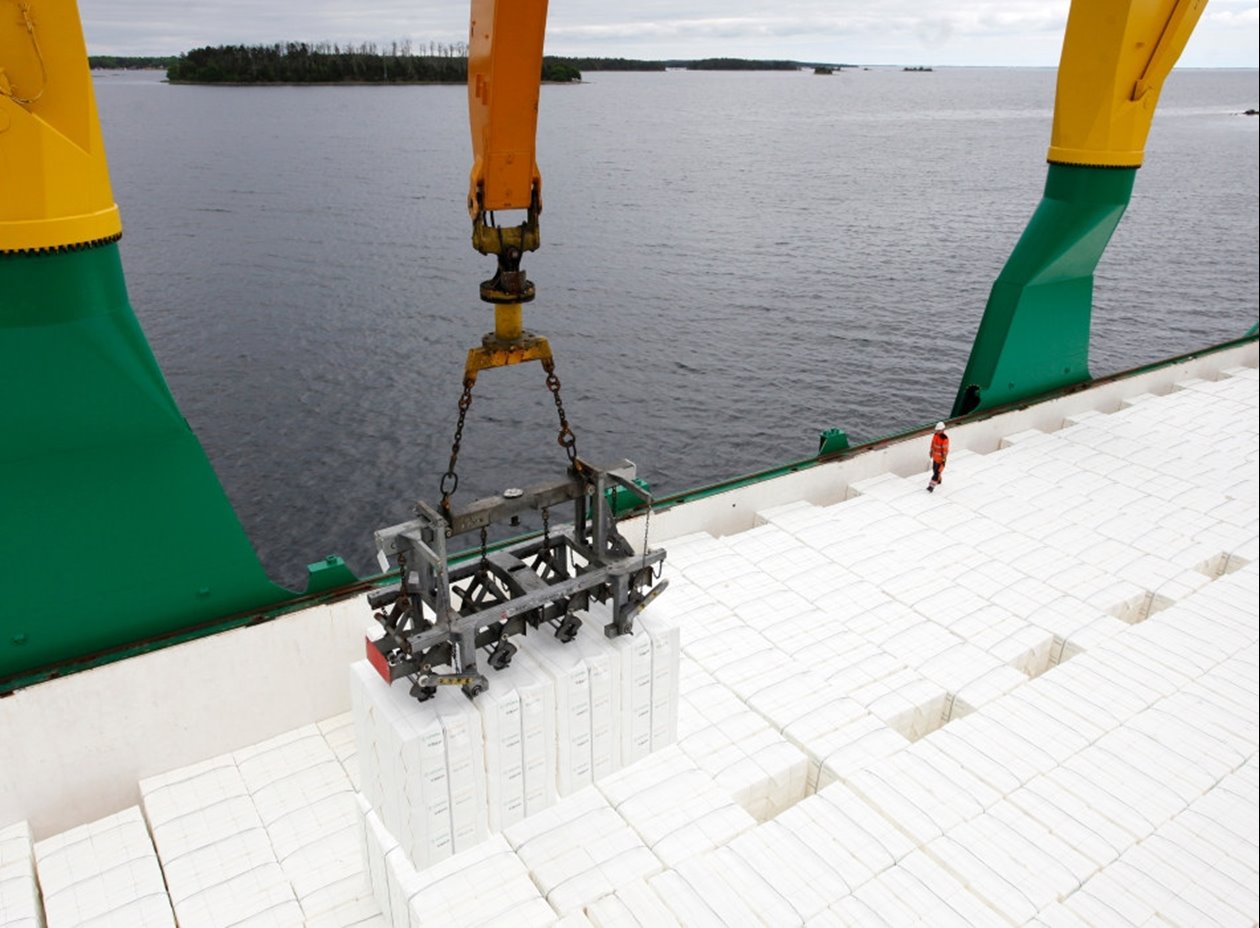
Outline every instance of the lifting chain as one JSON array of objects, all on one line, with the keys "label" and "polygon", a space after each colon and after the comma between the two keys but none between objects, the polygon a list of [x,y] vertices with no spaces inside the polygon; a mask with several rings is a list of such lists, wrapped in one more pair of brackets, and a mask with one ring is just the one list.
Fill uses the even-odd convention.
[{"label": "lifting chain", "polygon": [[[398,557],[400,584],[399,594],[388,616],[391,621],[391,631],[395,630],[397,625],[402,623],[411,609],[412,605],[408,579],[409,573],[405,552],[399,551]],[[383,609],[380,614],[384,614]]]},{"label": "lifting chain", "polygon": [[[447,471],[443,475],[440,482],[441,508],[449,520],[451,498],[458,488],[459,481],[456,468],[467,414],[473,402],[472,391],[476,381],[476,374],[466,374],[463,381],[463,388],[458,404],[458,414]],[[577,462],[576,438],[568,422],[560,392],[561,384],[555,372],[554,362],[549,356],[540,360],[546,375],[546,384],[553,397],[559,420],[558,443],[564,450],[571,466]]]},{"label": "lifting chain", "polygon": [[[646,566],[648,546],[649,529],[652,512],[652,503],[649,501],[646,513],[644,535],[644,565]],[[660,560],[656,564],[654,571],[654,579],[658,580],[662,578],[664,567],[664,560]]]},{"label": "lifting chain", "polygon": [[549,356],[540,360],[547,375],[546,384],[552,394],[557,411],[560,425],[557,440],[564,449],[569,461],[570,465],[576,464],[577,455],[576,448],[576,438],[568,422],[560,393],[561,382],[555,372],[554,362]]},{"label": "lifting chain", "polygon": [[489,566],[487,554],[487,527],[483,526],[480,530],[480,559],[478,567],[478,576],[484,580],[489,575]]},{"label": "lifting chain", "polygon": [[[646,568],[647,564],[650,522],[652,513],[652,504],[650,500],[647,504],[644,521],[644,529],[642,549],[643,560],[641,569]],[[656,575],[656,579],[660,579],[659,571]]]},{"label": "lifting chain", "polygon": [[466,375],[463,381],[463,388],[458,404],[458,415],[448,467],[441,479],[440,491],[442,495],[441,508],[449,520],[450,499],[458,487],[457,462],[467,413],[472,403],[472,390],[476,380],[475,375]]}]

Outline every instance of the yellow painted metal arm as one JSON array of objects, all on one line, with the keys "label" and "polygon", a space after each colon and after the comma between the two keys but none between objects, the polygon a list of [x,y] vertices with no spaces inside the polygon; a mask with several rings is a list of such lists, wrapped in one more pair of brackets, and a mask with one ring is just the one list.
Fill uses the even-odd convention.
[{"label": "yellow painted metal arm", "polygon": [[[477,252],[498,257],[498,269],[494,277],[481,284],[481,299],[498,304],[516,304],[533,300],[534,288],[519,265],[523,254],[540,246],[541,180],[535,157],[536,137],[547,0],[472,0],[468,65],[468,93],[473,156],[468,206],[472,221],[472,243]],[[515,227],[496,224],[493,213],[497,210],[526,210],[525,220]]]},{"label": "yellow painted metal arm", "polygon": [[1048,156],[1050,163],[1102,167],[1139,167],[1143,161],[1145,143],[1164,81],[1180,55],[1208,0],[1074,0],[1070,10],[1059,72],[1054,124]]},{"label": "yellow painted metal arm", "polygon": [[484,212],[507,209],[541,208],[540,191],[541,181],[535,157],[535,144],[547,0],[472,0],[468,65],[470,121],[474,161],[470,179],[469,212],[475,220]]},{"label": "yellow painted metal arm", "polygon": [[83,36],[76,4],[70,0],[0,0],[0,253],[52,251],[116,239],[121,233],[121,223],[110,185]]}]

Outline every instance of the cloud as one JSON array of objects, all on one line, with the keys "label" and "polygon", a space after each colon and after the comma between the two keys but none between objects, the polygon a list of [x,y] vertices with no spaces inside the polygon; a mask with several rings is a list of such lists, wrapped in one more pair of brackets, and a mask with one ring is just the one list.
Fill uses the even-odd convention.
[{"label": "cloud", "polygon": [[1255,27],[1260,26],[1260,7],[1252,7],[1248,9],[1236,10],[1216,10],[1210,7],[1204,15],[1206,21],[1228,27]]},{"label": "cloud", "polygon": [[946,16],[938,18],[925,18],[916,25],[915,32],[919,39],[926,48],[940,47],[948,43],[954,33],[953,25]]},{"label": "cloud", "polygon": [[[772,6],[758,0],[551,0],[546,49],[552,54],[625,56],[642,58],[733,56],[829,61],[995,65],[1056,65],[1070,0],[807,0],[782,0]],[[79,0],[90,51],[103,54],[175,54],[200,45],[288,41],[387,42],[409,39],[416,43],[461,41],[467,37],[468,5],[458,0],[374,0],[353,4],[330,0],[218,0],[214,4],[145,0]],[[1213,0],[1187,50],[1186,63],[1256,67],[1258,14],[1255,0]]]},{"label": "cloud", "polygon": [[[743,53],[743,46],[759,43],[761,57],[775,56],[774,39],[785,54],[796,54],[808,47],[816,60],[877,60],[895,51],[951,48],[960,58],[955,63],[993,63],[982,59],[965,60],[972,53],[984,58],[983,46],[1002,40],[1011,46],[1029,42],[1046,49],[1043,63],[1053,63],[1067,13],[1068,0],[973,0],[969,3],[924,2],[920,0],[885,0],[877,6],[848,0],[787,2],[768,10],[763,4],[701,0],[673,5],[585,3],[580,1],[564,8],[553,2],[548,42],[573,54],[582,42],[625,49],[625,53],[645,56],[686,56],[688,46],[716,47],[716,40],[726,39],[732,42],[726,53]],[[1026,47],[1017,59],[1021,64],[1028,60]],[[664,46],[668,51],[652,52],[653,44]],[[692,52],[713,55],[722,51]]]}]

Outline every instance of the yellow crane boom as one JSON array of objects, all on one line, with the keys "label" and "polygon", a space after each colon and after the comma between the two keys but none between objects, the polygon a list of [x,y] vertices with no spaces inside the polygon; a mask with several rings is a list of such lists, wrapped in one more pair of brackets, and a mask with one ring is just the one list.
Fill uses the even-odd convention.
[{"label": "yellow crane boom", "polygon": [[[550,346],[546,338],[524,330],[522,305],[535,297],[535,289],[520,266],[524,252],[536,250],[540,245],[541,179],[535,156],[547,0],[471,0],[468,64],[468,100],[473,157],[468,198],[474,249],[497,258],[496,275],[480,284],[480,298],[495,305],[495,328],[468,352],[450,463],[441,481],[442,511],[450,516],[450,498],[458,485],[456,467],[466,414],[472,402],[472,389],[479,371],[535,360],[541,362],[559,414],[558,442],[565,450],[571,465],[577,467],[575,440],[561,402]],[[506,227],[495,221],[496,210],[525,210],[524,221]]]}]

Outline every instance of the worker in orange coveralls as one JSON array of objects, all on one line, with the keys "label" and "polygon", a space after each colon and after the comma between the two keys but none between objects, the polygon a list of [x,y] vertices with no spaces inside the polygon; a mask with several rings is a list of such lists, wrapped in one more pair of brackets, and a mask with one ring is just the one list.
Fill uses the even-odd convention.
[{"label": "worker in orange coveralls", "polygon": [[927,487],[928,492],[932,492],[942,481],[941,475],[945,467],[949,451],[949,439],[945,431],[945,422],[938,422],[935,427],[930,449],[930,455],[932,467],[932,477]]}]

